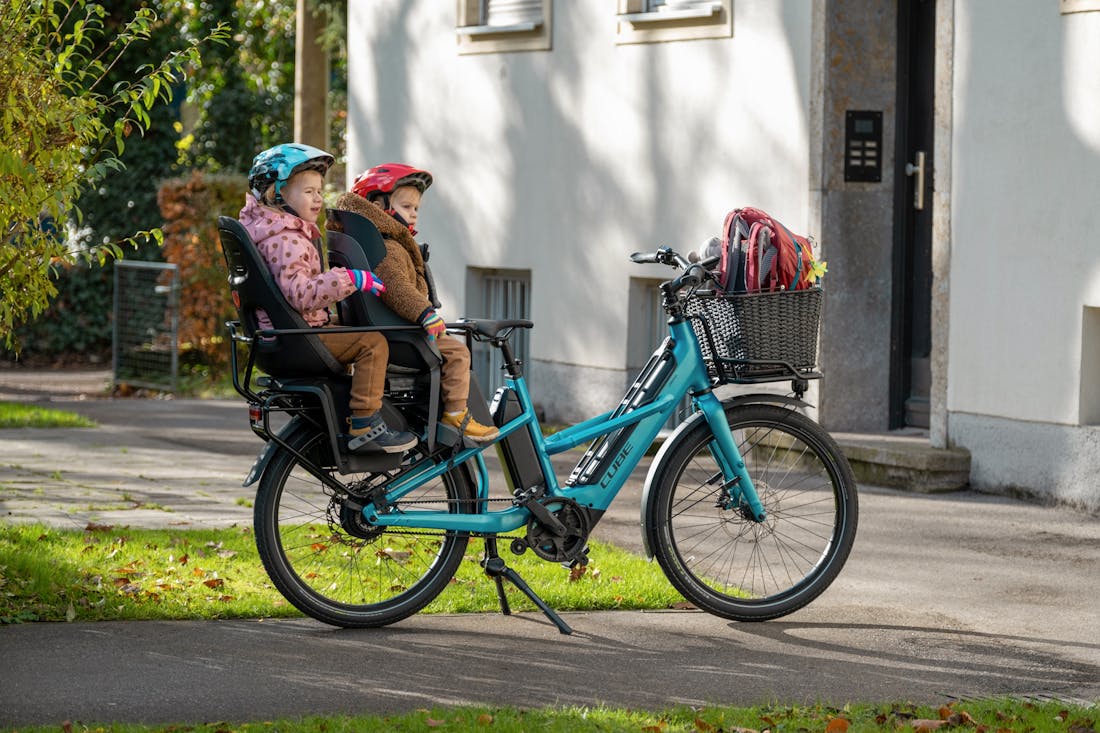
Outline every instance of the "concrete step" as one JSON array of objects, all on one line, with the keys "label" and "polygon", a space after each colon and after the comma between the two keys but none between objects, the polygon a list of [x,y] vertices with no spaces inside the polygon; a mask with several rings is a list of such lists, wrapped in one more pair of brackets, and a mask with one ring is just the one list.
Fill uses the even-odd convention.
[{"label": "concrete step", "polygon": [[886,433],[836,433],[832,434],[846,455],[859,483],[903,489],[923,493],[946,492],[966,488],[969,482],[971,453],[963,448],[933,448],[925,431],[905,430]]}]

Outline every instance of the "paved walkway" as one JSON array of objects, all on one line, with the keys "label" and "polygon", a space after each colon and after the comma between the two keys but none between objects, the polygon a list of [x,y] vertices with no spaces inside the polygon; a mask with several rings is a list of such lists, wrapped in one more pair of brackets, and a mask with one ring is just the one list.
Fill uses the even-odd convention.
[{"label": "paved walkway", "polygon": [[[417,616],[385,629],[353,632],[333,629],[308,619],[281,621],[31,624],[0,628],[0,726],[57,723],[63,720],[177,722],[256,720],[277,716],[351,712],[387,713],[466,702],[521,705],[601,703],[656,708],[671,704],[903,700],[935,703],[957,696],[1014,695],[1100,701],[1100,517],[971,492],[925,495],[861,486],[860,528],[852,556],[834,585],[808,608],[775,622],[736,625],[698,612],[566,614],[577,634],[564,638],[538,615]],[[93,429],[0,430],[0,523],[29,520],[79,528],[89,522],[137,526],[205,526],[250,522],[249,491],[239,486],[261,444],[249,431],[242,401],[102,399],[105,375],[50,375],[48,388],[15,381],[0,369],[0,400],[37,400],[87,415],[101,425]],[[638,550],[638,498],[644,471],[637,470],[619,507],[597,526],[596,536]]]}]

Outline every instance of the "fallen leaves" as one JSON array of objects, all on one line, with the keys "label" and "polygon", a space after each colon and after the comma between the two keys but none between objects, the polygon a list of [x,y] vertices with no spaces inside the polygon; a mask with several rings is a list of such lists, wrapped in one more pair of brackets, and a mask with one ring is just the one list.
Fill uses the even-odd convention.
[{"label": "fallen leaves", "polygon": [[381,560],[390,560],[400,564],[406,564],[409,560],[412,554],[410,551],[402,550],[396,550],[390,547],[386,547],[376,552],[376,556]]},{"label": "fallen leaves", "polygon": [[0,568],[0,626],[36,620],[70,622],[108,619],[190,617],[209,618],[263,613],[273,594],[254,547],[250,530],[151,530],[90,522],[75,531],[54,531],[32,526],[0,536],[0,566],[8,554],[25,559],[17,576]]},{"label": "fallen leaves", "polygon": [[[166,597],[172,597],[174,602],[179,602],[179,597],[197,585],[212,590],[223,590],[226,586],[227,580],[216,571],[193,565],[189,568],[189,580],[181,576],[180,570],[190,563],[192,557],[186,552],[176,557],[172,553],[167,556],[167,565],[161,568],[151,568],[151,558],[156,556],[157,545],[148,543],[144,549],[149,552],[144,559],[136,559],[111,570],[109,583],[119,595],[144,603],[159,604],[166,602]],[[224,548],[221,542],[208,542],[202,547],[193,551],[200,558],[232,559],[238,555],[237,551]],[[117,536],[107,546],[111,548],[103,556],[104,560],[114,560],[129,542],[125,536]],[[235,597],[224,594],[213,596],[204,596],[204,601],[220,603],[231,601]],[[114,527],[89,524],[89,531],[113,531]],[[105,581],[99,576],[88,576],[89,580],[98,588]],[[170,546],[187,545],[187,541],[174,538]],[[71,604],[72,613],[66,613],[66,620],[75,620],[76,613]],[[83,549],[96,549],[97,544],[91,544]]]},{"label": "fallen leaves", "polygon": [[[1020,731],[1050,731],[1054,733],[1097,733],[1092,720],[1076,721],[1068,710],[1053,714],[1049,711],[1039,720],[1032,718],[1025,722],[1019,718],[1020,702],[1005,702],[1011,712],[997,716],[1005,727],[983,726],[977,719],[993,719],[994,713],[986,706],[971,712],[961,709],[962,703],[952,703],[939,709],[921,709],[917,718],[917,708],[909,704],[899,704],[879,713],[860,705],[837,708],[828,706],[779,708],[748,710],[698,708],[686,711],[675,710],[652,714],[635,711],[608,711],[609,718],[592,709],[539,710],[422,708],[412,714],[382,720],[401,730],[569,730],[573,727],[585,730],[611,730],[641,733],[796,733],[804,732],[845,733],[849,731],[880,731],[884,733],[907,733],[916,724],[933,723],[933,730],[947,730],[965,733],[1016,733]],[[213,733],[243,733],[253,726],[237,727],[218,722],[209,728]],[[307,729],[324,733],[330,729],[330,720],[320,720],[318,726]],[[62,733],[71,733],[77,725],[62,723]],[[260,731],[273,730],[271,722],[256,725]],[[569,726],[570,716],[580,716],[576,726]],[[346,728],[333,724],[331,730]],[[169,726],[169,733],[178,729]],[[759,722],[752,728],[752,720]]]}]

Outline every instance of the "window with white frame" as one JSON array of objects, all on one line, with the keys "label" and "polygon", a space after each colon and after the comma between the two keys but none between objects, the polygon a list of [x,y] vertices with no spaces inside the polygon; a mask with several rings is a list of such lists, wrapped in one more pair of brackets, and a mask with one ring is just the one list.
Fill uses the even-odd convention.
[{"label": "window with white frame", "polygon": [[617,42],[623,44],[690,40],[728,37],[732,36],[732,24],[733,0],[618,0],[617,27]]},{"label": "window with white frame", "polygon": [[[469,268],[467,281],[468,305],[467,312],[492,320],[513,319],[530,319],[530,272],[526,270],[513,270]],[[475,342],[472,357],[472,369],[488,399],[503,382],[501,351],[486,344]],[[530,331],[526,329],[517,329],[509,340],[514,355],[522,362],[525,376],[530,375],[529,349],[528,340]]]},{"label": "window with white frame", "polygon": [[542,50],[549,50],[551,46],[551,14],[552,0],[457,0],[456,30],[459,44],[459,52],[463,54]]}]

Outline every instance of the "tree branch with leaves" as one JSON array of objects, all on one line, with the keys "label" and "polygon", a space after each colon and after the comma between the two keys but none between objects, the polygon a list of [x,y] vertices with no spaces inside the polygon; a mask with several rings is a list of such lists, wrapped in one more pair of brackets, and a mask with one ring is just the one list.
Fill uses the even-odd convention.
[{"label": "tree branch with leaves", "polygon": [[93,243],[72,249],[49,222],[81,221],[78,198],[107,174],[125,167],[119,159],[131,134],[142,134],[150,123],[149,110],[172,101],[173,88],[187,72],[202,65],[200,49],[209,42],[226,43],[230,33],[221,23],[202,37],[189,40],[157,63],[137,66],[129,77],[108,90],[100,88],[110,69],[127,62],[126,50],[131,44],[148,38],[159,19],[150,8],[141,8],[119,29],[108,29],[104,21],[108,14],[102,4],[85,0],[8,0],[0,6],[0,78],[0,338],[11,348],[14,326],[42,312],[56,291],[51,275],[53,265],[85,258],[103,261],[110,257],[121,258],[125,247],[164,237],[158,229],[135,232],[117,241]]}]

